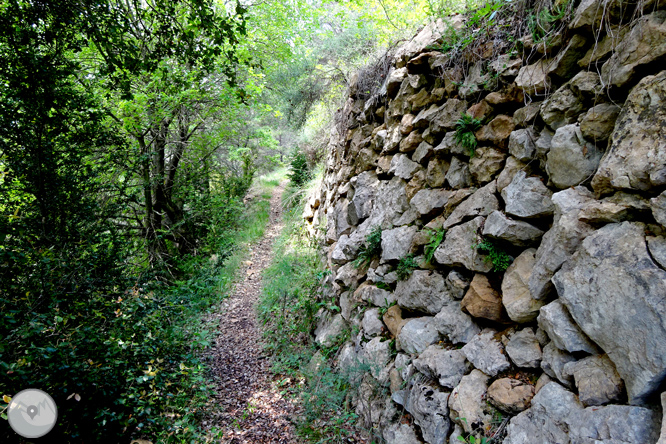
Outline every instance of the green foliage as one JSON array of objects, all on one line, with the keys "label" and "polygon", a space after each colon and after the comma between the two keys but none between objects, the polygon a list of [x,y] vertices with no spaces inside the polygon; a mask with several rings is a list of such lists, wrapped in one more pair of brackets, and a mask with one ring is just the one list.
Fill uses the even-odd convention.
[{"label": "green foliage", "polygon": [[446,229],[441,228],[437,230],[431,230],[430,235],[430,239],[428,243],[424,247],[424,256],[427,263],[431,263],[433,257],[436,250],[439,246],[443,240],[446,233]]},{"label": "green foliage", "polygon": [[399,281],[406,280],[419,265],[415,260],[413,254],[409,254],[400,260],[396,268],[396,273]]},{"label": "green foliage", "polygon": [[552,8],[543,8],[531,11],[527,18],[527,25],[532,37],[534,43],[538,43],[544,41],[553,31],[553,24],[563,19],[570,10],[568,2],[566,2],[561,4],[552,6]]},{"label": "green foliage", "polygon": [[455,136],[455,141],[464,148],[468,150],[470,157],[474,157],[475,150],[477,145],[477,141],[474,133],[481,127],[482,123],[481,121],[465,113],[464,112],[456,123]]},{"label": "green foliage", "polygon": [[372,261],[376,257],[380,255],[381,251],[381,240],[382,230],[381,226],[376,225],[366,237],[365,242],[359,249],[358,255],[353,264],[358,268],[364,266]]},{"label": "green foliage", "polygon": [[467,444],[488,444],[489,442],[488,438],[484,437],[481,437],[477,440],[476,436],[470,435],[466,438],[461,435],[456,438],[460,441]]},{"label": "green foliage", "polygon": [[290,172],[288,176],[290,180],[292,186],[299,187],[303,185],[311,179],[311,172],[308,164],[306,155],[302,152],[298,151],[292,155],[292,158],[290,164]]},{"label": "green foliage", "polygon": [[484,261],[493,263],[493,272],[504,272],[511,264],[514,259],[510,256],[502,249],[490,240],[484,239],[474,247],[479,251],[487,255]]}]

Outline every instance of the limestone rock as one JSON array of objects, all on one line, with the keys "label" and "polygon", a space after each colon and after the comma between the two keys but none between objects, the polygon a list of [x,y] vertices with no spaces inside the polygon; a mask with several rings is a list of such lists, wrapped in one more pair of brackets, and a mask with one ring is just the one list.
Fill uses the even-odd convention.
[{"label": "limestone rock", "polygon": [[447,132],[438,145],[434,147],[434,153],[441,156],[449,154],[465,154],[463,148],[459,146],[455,139],[455,131],[450,131],[452,132]]},{"label": "limestone rock", "polygon": [[580,124],[580,129],[583,136],[587,139],[592,141],[603,142],[607,140],[612,132],[621,109],[618,105],[604,103],[592,107],[583,117]]},{"label": "limestone rock", "polygon": [[401,259],[409,253],[413,238],[418,230],[417,226],[404,226],[389,230],[383,230],[381,236],[381,246],[382,250],[381,257],[382,262]]},{"label": "limestone rock", "polygon": [[526,222],[513,220],[508,217],[499,211],[494,211],[487,218],[484,226],[483,235],[492,238],[504,240],[514,245],[521,246],[528,246],[533,244],[540,239],[544,232],[541,230]]},{"label": "limestone rock", "polygon": [[[592,181],[592,186],[598,194],[606,194],[616,189],[637,190],[644,191],[654,187],[666,185],[666,140],[661,129],[666,125],[666,99],[666,70],[657,75],[645,77],[632,89],[618,118],[611,139],[609,148],[603,156],[598,170]],[[666,11],[660,11],[664,17],[666,20]]]},{"label": "limestone rock", "polygon": [[368,302],[377,307],[387,307],[396,301],[396,296],[390,292],[372,285],[367,285],[364,283],[355,291],[354,296],[357,300],[359,299]]},{"label": "limestone rock", "polygon": [[553,342],[549,342],[543,349],[541,367],[551,378],[559,380],[563,384],[568,387],[572,387],[573,381],[572,375],[565,371],[566,365],[577,360],[573,356],[566,352],[557,348]]},{"label": "limestone rock", "polygon": [[659,415],[654,410],[634,406],[616,405],[601,407],[589,407],[575,415],[571,413],[568,418],[569,434],[572,443],[652,443],[658,438],[659,430]]},{"label": "limestone rock", "polygon": [[416,131],[412,131],[408,136],[400,141],[399,146],[399,151],[402,153],[410,153],[416,150],[416,148],[424,141],[420,133]]},{"label": "limestone rock", "polygon": [[607,404],[613,402],[620,402],[624,391],[624,385],[613,364],[606,355],[597,355],[588,357],[579,361],[573,362],[565,365],[565,372],[574,376],[575,385],[578,389],[580,401],[586,406],[598,406]]},{"label": "limestone rock", "polygon": [[666,350],[661,346],[666,340],[666,323],[664,319],[663,295],[666,290],[666,271],[656,266],[649,255],[645,241],[645,229],[643,224],[624,222],[620,224],[610,224],[598,230],[586,238],[576,253],[553,278],[558,294],[581,329],[606,352],[627,385],[630,403],[637,404],[644,402],[655,393],[666,374]]},{"label": "limestone rock", "polygon": [[506,352],[515,365],[522,368],[539,368],[542,357],[542,353],[540,345],[534,333],[531,328],[526,328],[511,335],[505,348]]},{"label": "limestone rock", "polygon": [[502,344],[495,338],[497,331],[490,329],[485,329],[477,335],[467,344],[461,349],[469,361],[478,369],[482,371],[487,375],[494,376],[501,372],[510,368],[510,364],[503,352]]},{"label": "limestone rock", "polygon": [[[361,362],[369,367],[370,372],[373,377],[377,379],[382,379],[381,377],[390,359],[390,342],[380,337],[376,337],[364,345],[361,355]],[[387,373],[385,377],[389,377]]]},{"label": "limestone rock", "polygon": [[445,444],[451,426],[448,407],[449,394],[441,391],[425,383],[416,383],[411,388],[405,408],[414,418],[414,422],[419,425],[424,439],[428,444]]},{"label": "limestone rock", "polygon": [[375,308],[371,308],[365,312],[362,322],[362,326],[365,336],[369,339],[382,333],[383,325],[384,325],[380,318],[379,309]]},{"label": "limestone rock", "polygon": [[592,177],[596,170],[603,154],[594,144],[586,142],[578,125],[572,124],[558,128],[551,142],[551,148],[547,155],[546,167],[552,184],[561,189],[578,185]]},{"label": "limestone rock", "polygon": [[437,380],[442,387],[452,389],[456,387],[467,370],[466,357],[460,350],[446,350],[438,345],[431,345],[423,351],[417,359],[413,361],[414,365],[418,371],[432,379]]},{"label": "limestone rock", "polygon": [[[405,193],[408,200],[411,200],[417,192],[424,188],[427,184],[426,179],[426,174],[423,169],[419,169],[405,187]],[[400,222],[396,221],[395,224],[397,225],[410,224],[411,222]],[[418,218],[418,214],[415,218]]]},{"label": "limestone rock", "polygon": [[351,226],[349,222],[348,213],[349,202],[347,199],[343,199],[338,202],[335,208],[335,222],[337,238],[338,238],[344,234],[349,234],[351,231]]},{"label": "limestone rock", "polygon": [[412,208],[422,215],[430,215],[436,212],[442,212],[447,214],[464,199],[471,194],[471,190],[458,190],[454,191],[441,189],[425,189],[417,192],[410,202]]},{"label": "limestone rock", "polygon": [[413,427],[409,424],[397,423],[389,424],[389,427],[383,430],[383,437],[386,443],[387,444],[421,444],[423,443],[418,437]]},{"label": "limestone rock", "polygon": [[563,126],[574,122],[576,117],[583,111],[583,104],[579,97],[571,90],[569,84],[565,84],[544,102],[541,109],[541,115],[545,123],[555,130]]},{"label": "limestone rock", "polygon": [[391,71],[387,79],[386,85],[387,89],[387,93],[389,97],[393,98],[398,92],[403,81],[408,74],[406,68],[400,68]]},{"label": "limestone rock", "polygon": [[506,153],[497,149],[489,147],[477,148],[475,154],[470,160],[469,165],[469,169],[470,173],[477,183],[481,184],[485,184],[491,181],[502,168],[505,160],[507,156]]},{"label": "limestone rock", "polygon": [[445,178],[450,187],[454,189],[459,189],[469,187],[471,183],[471,176],[468,163],[462,161],[458,157],[454,156],[451,161],[451,163]]},{"label": "limestone rock", "polygon": [[617,0],[583,0],[578,6],[569,25],[573,29],[584,27],[595,29],[599,27],[605,17],[608,21],[620,18],[620,8],[621,2]]},{"label": "limestone rock", "polygon": [[666,270],[666,237],[662,236],[657,237],[655,236],[649,236],[645,239],[647,240],[648,248],[653,260],[660,266]]},{"label": "limestone rock", "polygon": [[497,178],[497,191],[500,192],[509,185],[517,173],[522,170],[529,174],[531,173],[531,168],[526,164],[517,160],[514,156],[509,156],[506,160],[505,165],[503,169]]},{"label": "limestone rock", "polygon": [[547,444],[558,443],[567,444],[571,443],[568,434],[568,417],[582,414],[583,408],[576,396],[555,382],[551,382],[542,387],[532,400],[532,407],[512,418],[507,428],[507,435],[502,444]]},{"label": "limestone rock", "polygon": [[449,168],[449,162],[442,159],[436,158],[431,160],[428,164],[426,175],[426,183],[429,187],[433,188],[437,188],[443,186],[445,181],[446,174]]},{"label": "limestone rock", "polygon": [[432,117],[429,128],[431,133],[437,135],[454,129],[457,121],[460,117],[467,109],[467,102],[456,99],[449,99],[445,104],[438,108]]},{"label": "limestone rock", "polygon": [[436,342],[439,338],[439,334],[435,326],[434,317],[421,317],[408,319],[397,336],[397,348],[411,354],[420,353],[430,345]]},{"label": "limestone rock", "polygon": [[535,143],[538,136],[533,128],[527,128],[525,129],[519,129],[511,133],[508,145],[509,153],[521,162],[528,162],[534,158],[536,153],[536,148]]},{"label": "limestone rock", "polygon": [[488,388],[487,394],[489,401],[499,409],[512,414],[516,414],[529,408],[531,401],[535,394],[534,386],[525,383],[515,379],[502,378],[493,382]]},{"label": "limestone rock", "polygon": [[516,85],[524,90],[526,94],[542,93],[550,86],[549,71],[549,67],[552,61],[547,59],[542,59],[535,63],[535,64],[523,66],[520,70],[515,80]]},{"label": "limestone rock", "polygon": [[528,218],[541,217],[553,214],[554,208],[553,202],[551,201],[552,193],[543,183],[538,177],[529,177],[522,171],[516,174],[510,184],[502,190],[501,194],[506,204],[505,212],[510,215],[523,218]]},{"label": "limestone rock", "polygon": [[471,281],[472,280],[460,272],[453,270],[448,274],[446,278],[445,283],[447,290],[452,297],[459,300],[462,299]]},{"label": "limestone rock", "polygon": [[373,202],[374,202],[377,188],[379,184],[376,173],[371,171],[367,171],[360,174],[354,179],[351,180],[354,187],[354,195],[351,201],[354,211],[355,216],[359,221],[365,219],[371,214]]},{"label": "limestone rock", "polygon": [[332,346],[347,329],[347,324],[339,313],[330,319],[324,318],[315,331],[315,341],[318,345],[326,347]]},{"label": "limestone rock", "polygon": [[658,196],[650,200],[652,213],[656,221],[662,225],[662,226],[666,226],[666,190]]},{"label": "limestone rock", "polygon": [[419,145],[415,151],[412,156],[412,160],[419,163],[423,163],[425,161],[429,160],[433,153],[433,146],[427,142],[424,141]]},{"label": "limestone rock", "polygon": [[361,273],[351,261],[338,269],[335,279],[335,282],[340,285],[347,288],[354,287],[356,286],[361,278]]},{"label": "limestone rock", "polygon": [[449,407],[452,417],[459,418],[457,421],[467,433],[473,433],[478,430],[482,430],[491,423],[492,417],[485,410],[485,397],[488,387],[488,383],[489,377],[481,371],[474,369],[469,375],[463,376],[459,385],[454,389],[449,398]]},{"label": "limestone rock", "polygon": [[452,298],[446,291],[444,279],[441,274],[434,271],[422,270],[415,270],[411,275],[408,280],[399,282],[397,285],[395,293],[397,297],[398,303],[401,307],[433,314],[437,314],[445,304],[452,301]]},{"label": "limestone rock", "polygon": [[657,60],[666,54],[666,11],[661,10],[644,16],[638,19],[629,33],[617,46],[612,56],[602,67],[601,72],[603,83],[607,85],[622,86],[631,80],[636,72],[643,66]]},{"label": "limestone rock", "polygon": [[516,111],[513,116],[514,123],[518,126],[531,126],[534,122],[537,116],[539,115],[542,104],[542,102],[531,102],[524,107],[517,110]]},{"label": "limestone rock", "polygon": [[435,325],[440,334],[446,337],[454,344],[465,344],[473,339],[481,330],[469,315],[463,312],[459,301],[452,301],[443,306],[439,313],[435,317]]},{"label": "limestone rock", "polygon": [[504,115],[498,115],[486,125],[484,126],[475,133],[476,137],[479,142],[488,142],[500,147],[506,147],[506,143],[512,131],[514,130],[515,126],[511,117]]},{"label": "limestone rock", "polygon": [[408,321],[408,320],[402,318],[402,311],[399,306],[395,305],[390,307],[382,317],[383,322],[394,337],[398,337],[403,327]]},{"label": "limestone rock", "polygon": [[408,156],[404,154],[396,154],[392,159],[391,166],[389,170],[389,174],[393,174],[398,177],[407,180],[411,179],[413,176],[421,167],[419,164],[410,160]]},{"label": "limestone rock", "polygon": [[483,224],[484,218],[480,216],[468,222],[455,226],[446,232],[445,238],[441,245],[437,248],[434,255],[435,259],[439,264],[447,266],[461,266],[467,268],[468,270],[486,273],[492,269],[492,264],[486,262],[476,249],[471,247],[477,243],[477,233]]},{"label": "limestone rock", "polygon": [[453,226],[458,224],[464,220],[473,218],[477,216],[486,216],[499,208],[499,202],[495,196],[496,186],[495,182],[491,182],[477,191],[457,206],[443,224],[443,228],[448,229]]},{"label": "limestone rock", "polygon": [[568,260],[576,250],[584,238],[594,230],[591,226],[579,220],[579,215],[582,209],[589,205],[594,199],[593,194],[583,187],[577,187],[564,190],[553,195],[552,200],[556,207],[556,212],[551,229],[545,233],[536,254],[536,262],[529,279],[529,288],[533,299],[544,300],[552,290],[551,279],[564,262]]},{"label": "limestone rock", "polygon": [[360,249],[360,244],[356,242],[347,235],[342,235],[339,239],[334,248],[331,256],[333,263],[338,264],[344,264],[355,259],[358,253],[359,247]]},{"label": "limestone rock", "polygon": [[483,318],[498,322],[505,321],[501,296],[490,284],[487,277],[482,274],[476,274],[473,279],[467,292],[461,303],[461,307],[472,316],[478,318]]},{"label": "limestone rock", "polygon": [[589,340],[572,319],[567,309],[560,300],[556,300],[542,307],[537,320],[540,328],[547,332],[548,336],[559,349],[572,353],[579,352],[584,352],[592,354],[598,351],[596,345]]}]

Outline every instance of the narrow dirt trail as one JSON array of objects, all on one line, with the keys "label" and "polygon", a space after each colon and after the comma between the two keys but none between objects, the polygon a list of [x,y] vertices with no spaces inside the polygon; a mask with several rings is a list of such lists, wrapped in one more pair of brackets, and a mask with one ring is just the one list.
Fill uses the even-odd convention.
[{"label": "narrow dirt trail", "polygon": [[261,334],[256,316],[255,307],[261,293],[261,271],[270,264],[273,243],[281,230],[281,196],[284,189],[283,185],[275,188],[270,203],[270,221],[265,237],[251,247],[251,258],[244,263],[239,271],[242,281],[237,284],[232,295],[224,301],[219,314],[219,334],[208,357],[217,386],[216,402],[222,413],[206,425],[210,427],[217,427],[223,430],[222,444],[298,443],[289,419],[297,407],[278,392],[270,371],[270,363],[262,348]]}]

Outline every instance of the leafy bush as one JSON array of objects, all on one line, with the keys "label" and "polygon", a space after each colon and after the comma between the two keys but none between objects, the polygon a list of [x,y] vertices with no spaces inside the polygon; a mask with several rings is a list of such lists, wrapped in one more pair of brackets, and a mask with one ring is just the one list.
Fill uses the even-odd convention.
[{"label": "leafy bush", "polygon": [[292,157],[290,164],[290,172],[288,175],[292,186],[299,187],[301,186],[311,179],[311,172],[309,168],[306,155],[302,152],[296,152]]},{"label": "leafy bush", "polygon": [[504,272],[511,264],[514,259],[502,249],[489,240],[485,239],[476,245],[476,249],[482,253],[487,254],[486,258],[484,260],[493,264],[493,272]]},{"label": "leafy bush", "polygon": [[399,280],[405,280],[410,276],[414,269],[418,268],[418,263],[414,259],[413,254],[409,254],[401,259],[398,264],[396,269],[396,273]]},{"label": "leafy bush", "polygon": [[465,113],[464,112],[456,123],[455,136],[455,141],[463,147],[467,149],[469,152],[470,157],[474,157],[477,141],[474,133],[481,127],[482,123],[481,121]]},{"label": "leafy bush", "polygon": [[374,227],[370,233],[366,237],[365,243],[360,247],[357,258],[353,262],[354,266],[361,267],[371,262],[376,257],[380,255],[381,251],[381,241],[382,229],[379,225]]}]

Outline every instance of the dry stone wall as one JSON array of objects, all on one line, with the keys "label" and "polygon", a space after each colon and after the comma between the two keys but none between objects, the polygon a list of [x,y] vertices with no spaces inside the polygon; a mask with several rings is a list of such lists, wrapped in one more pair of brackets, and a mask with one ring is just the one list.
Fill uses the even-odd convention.
[{"label": "dry stone wall", "polygon": [[[325,283],[325,297],[334,299],[341,312],[321,312],[315,341],[323,347],[341,345],[334,364],[360,386],[353,397],[361,422],[385,443],[456,443],[458,436],[494,437],[505,444],[534,443],[655,443],[659,438],[662,415],[660,401],[666,375],[666,70],[666,13],[664,1],[645,4],[639,18],[619,26],[626,2],[583,0],[576,7],[570,25],[548,57],[526,46],[523,53],[477,60],[465,74],[442,53],[427,49],[440,40],[447,26],[442,20],[430,25],[397,51],[380,92],[365,100],[354,84],[331,137],[322,185],[310,199],[303,215],[322,242],[330,274]],[[472,152],[456,143],[455,127],[464,112],[484,122],[474,134],[479,146]],[[381,227],[381,253],[363,264],[358,258],[376,227]],[[489,259],[504,253],[511,258],[507,269]],[[450,25],[460,27],[460,15]]]}]

